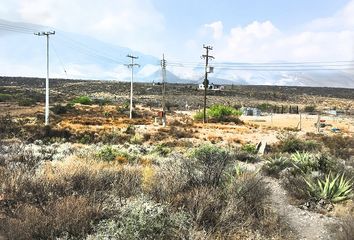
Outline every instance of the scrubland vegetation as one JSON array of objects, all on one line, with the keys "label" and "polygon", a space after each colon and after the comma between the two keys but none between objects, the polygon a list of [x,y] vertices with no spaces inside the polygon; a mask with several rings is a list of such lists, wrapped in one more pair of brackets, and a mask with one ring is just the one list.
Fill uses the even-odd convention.
[{"label": "scrubland vegetation", "polygon": [[[195,110],[196,115],[173,112],[179,105],[171,101],[167,127],[163,127],[154,122],[156,101],[146,102],[135,109],[133,120],[126,118],[130,106],[125,101],[77,94],[66,101],[56,101],[51,108],[51,127],[43,127],[43,114],[28,116],[6,114],[0,117],[0,237],[7,239],[212,239],[299,239],[303,229],[289,220],[287,213],[279,211],[274,199],[275,182],[287,193],[282,203],[284,210],[291,206],[300,212],[299,216],[306,214],[318,217],[313,219],[295,219],[311,227],[311,220],[328,219],[327,231],[320,235],[335,239],[350,239],[353,235],[354,140],[351,133],[335,134],[307,133],[277,128],[264,128],[239,120],[240,112],[230,105],[211,104],[207,111],[209,123],[204,127],[200,122],[203,116]],[[259,132],[264,132],[266,136],[277,135],[276,140],[267,145],[265,155],[258,154],[258,141],[248,139]],[[17,103],[18,97],[8,93],[0,95],[0,101]],[[259,104],[264,109],[272,108],[272,104]]]}]

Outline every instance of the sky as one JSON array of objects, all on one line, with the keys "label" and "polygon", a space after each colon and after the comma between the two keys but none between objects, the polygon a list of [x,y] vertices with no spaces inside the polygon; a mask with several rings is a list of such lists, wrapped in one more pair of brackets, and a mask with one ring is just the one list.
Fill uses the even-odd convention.
[{"label": "sky", "polygon": [[[354,0],[299,0],[295,1],[273,0],[174,0],[22,0],[1,0],[0,7],[0,18],[8,21],[23,22],[49,26],[55,29],[85,35],[118,46],[127,47],[160,58],[163,53],[172,61],[201,61],[200,56],[204,53],[203,44],[213,45],[211,53],[217,61],[242,62],[270,62],[337,61],[354,60]],[[0,31],[0,38],[4,34]]]}]

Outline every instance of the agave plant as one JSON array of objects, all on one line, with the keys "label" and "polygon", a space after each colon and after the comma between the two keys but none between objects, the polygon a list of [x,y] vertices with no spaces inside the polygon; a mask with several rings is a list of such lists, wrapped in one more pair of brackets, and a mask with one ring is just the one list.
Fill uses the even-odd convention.
[{"label": "agave plant", "polygon": [[325,180],[319,179],[315,182],[311,180],[305,179],[309,189],[311,195],[318,199],[323,199],[328,200],[334,203],[342,201],[347,199],[351,197],[352,187],[353,183],[351,179],[347,179],[343,175],[337,174],[334,178],[330,172],[324,179]]},{"label": "agave plant", "polygon": [[306,173],[310,172],[314,170],[317,170],[319,166],[318,161],[316,156],[307,152],[295,152],[295,153],[291,155],[290,159],[291,159],[294,166],[295,167],[300,170],[304,173]]},{"label": "agave plant", "polygon": [[274,156],[276,157],[268,158],[262,169],[265,173],[269,175],[278,176],[281,171],[291,166],[291,164],[287,158],[282,156]]}]

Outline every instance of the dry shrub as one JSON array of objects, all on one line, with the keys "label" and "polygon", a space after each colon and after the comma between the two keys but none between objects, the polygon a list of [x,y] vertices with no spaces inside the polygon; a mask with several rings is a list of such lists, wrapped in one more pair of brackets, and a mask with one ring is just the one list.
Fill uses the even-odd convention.
[{"label": "dry shrub", "polygon": [[354,137],[350,136],[335,135],[333,136],[323,136],[322,135],[321,140],[328,149],[329,149],[330,153],[336,157],[344,159],[350,159],[350,157],[354,156]]},{"label": "dry shrub", "polygon": [[213,233],[220,220],[220,217],[225,206],[225,197],[221,189],[209,187],[197,187],[185,192],[181,193],[176,196],[172,205],[176,208],[181,208],[186,210],[192,217],[194,221],[198,228],[205,229]]},{"label": "dry shrub", "polygon": [[286,172],[288,173],[285,173],[282,179],[282,183],[281,183],[285,190],[294,198],[300,200],[305,200],[309,199],[310,195],[309,196],[308,186],[303,175],[294,175],[290,172]]},{"label": "dry shrub", "polygon": [[188,188],[188,184],[189,180],[187,173],[188,169],[184,167],[184,162],[189,160],[185,159],[181,156],[172,155],[170,158],[164,160],[156,170],[153,180],[151,188],[149,190],[149,194],[155,199],[159,201],[163,201],[168,202],[172,201],[175,197],[177,193],[182,191],[186,188]]},{"label": "dry shrub", "polygon": [[267,203],[270,192],[261,177],[253,174],[245,173],[232,182],[227,189],[227,204],[220,218],[220,228],[227,232],[231,232],[235,229],[240,228],[244,228],[259,229],[259,226],[266,217],[268,209]]},{"label": "dry shrub", "polygon": [[6,200],[11,200],[14,204],[19,203],[29,203],[42,205],[49,201],[72,195],[80,195],[90,197],[94,196],[97,200],[104,199],[107,192],[115,191],[118,196],[123,197],[127,197],[140,191],[141,182],[142,177],[140,169],[132,167],[119,167],[105,163],[97,163],[93,161],[87,161],[77,158],[73,158],[60,162],[56,162],[43,164],[41,168],[36,171],[38,173],[22,171],[10,171],[8,170],[2,171],[1,176],[3,176],[2,188],[2,192]]},{"label": "dry shrub", "polygon": [[84,197],[69,196],[62,199],[49,202],[47,205],[41,207],[37,207],[33,205],[25,204],[19,205],[15,211],[13,216],[3,220],[2,229],[8,239],[54,239],[59,237],[82,238],[86,236],[91,230],[91,222],[100,218],[100,211],[91,201]]}]

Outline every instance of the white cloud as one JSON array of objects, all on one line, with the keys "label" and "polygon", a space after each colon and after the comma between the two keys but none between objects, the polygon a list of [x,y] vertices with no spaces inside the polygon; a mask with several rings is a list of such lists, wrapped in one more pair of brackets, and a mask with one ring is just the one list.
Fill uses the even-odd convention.
[{"label": "white cloud", "polygon": [[211,29],[212,30],[213,38],[216,39],[220,39],[223,35],[223,23],[221,21],[217,21],[209,24],[205,24],[204,27],[208,29]]},{"label": "white cloud", "polygon": [[316,31],[317,30],[327,31],[340,30],[352,29],[354,26],[354,1],[352,0],[342,9],[332,16],[331,17],[323,18],[316,19],[310,22],[307,26],[308,28]]},{"label": "white cloud", "polygon": [[59,29],[70,32],[76,32],[86,34],[107,42],[115,43],[117,45],[126,46],[147,53],[153,53],[160,47],[161,43],[155,44],[158,34],[162,32],[165,28],[163,15],[156,9],[150,0],[99,0],[94,1],[80,0],[14,0],[3,0],[0,9],[1,17],[13,21],[21,21],[50,26]]}]

